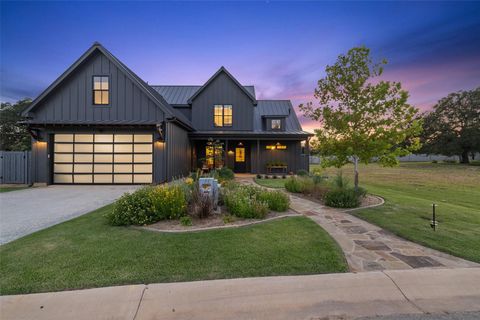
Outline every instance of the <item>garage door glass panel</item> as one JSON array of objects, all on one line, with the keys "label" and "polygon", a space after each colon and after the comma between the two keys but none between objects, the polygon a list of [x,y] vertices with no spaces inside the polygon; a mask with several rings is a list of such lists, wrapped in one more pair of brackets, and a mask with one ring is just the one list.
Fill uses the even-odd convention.
[{"label": "garage door glass panel", "polygon": [[133,135],[120,134],[116,134],[114,139],[115,143],[120,142],[133,142]]},{"label": "garage door glass panel", "polygon": [[135,134],[134,137],[134,142],[151,143],[153,142],[153,136],[150,134]]},{"label": "garage door glass panel", "polygon": [[74,175],[74,183],[92,183],[92,175]]},{"label": "garage door glass panel", "polygon": [[55,137],[55,142],[73,142],[73,139],[74,135],[72,134],[56,134]]},{"label": "garage door glass panel", "polygon": [[134,172],[137,173],[151,173],[152,171],[152,165],[150,164],[135,164],[134,167]]},{"label": "garage door glass panel", "polygon": [[95,153],[112,153],[113,151],[113,145],[111,144],[95,144],[95,149],[94,147]]},{"label": "garage door glass panel", "polygon": [[136,163],[140,162],[147,163],[151,163],[152,161],[152,154],[135,154],[134,157],[134,162]]},{"label": "garage door glass panel", "polygon": [[132,176],[131,174],[124,174],[118,175],[120,174],[115,174],[114,177],[114,183],[133,183]]},{"label": "garage door glass panel", "polygon": [[75,142],[89,142],[93,143],[94,139],[94,135],[92,134],[76,134],[75,137]]},{"label": "garage door glass panel", "polygon": [[54,182],[57,183],[72,183],[73,181],[73,176],[70,174],[54,174]]},{"label": "garage door glass panel", "polygon": [[94,172],[97,173],[111,173],[113,169],[113,166],[110,164],[95,164],[94,167]]},{"label": "garage door glass panel", "polygon": [[121,165],[115,164],[114,167],[114,172],[117,173],[132,173],[133,168],[131,164],[119,164]]},{"label": "garage door glass panel", "polygon": [[132,156],[131,154],[125,155],[116,154],[114,160],[115,163],[131,163],[132,161]]},{"label": "garage door glass panel", "polygon": [[54,164],[54,172],[57,173],[71,173],[72,171],[72,165],[70,164]]},{"label": "garage door glass panel", "polygon": [[95,174],[94,177],[94,183],[112,183],[112,175],[110,174]]},{"label": "garage door glass panel", "polygon": [[134,147],[134,152],[137,153],[151,153],[152,151],[152,145],[150,144],[135,144]]},{"label": "garage door glass panel", "polygon": [[152,181],[152,175],[150,174],[135,174],[134,177],[134,183],[151,183]]},{"label": "garage door glass panel", "polygon": [[132,153],[133,149],[133,148],[132,144],[115,144],[114,147],[114,152],[117,153]]},{"label": "garage door glass panel", "polygon": [[[76,163],[92,163],[93,161],[93,154],[75,154],[75,156],[74,158]],[[58,161],[58,159],[55,160]]]},{"label": "garage door glass panel", "polygon": [[58,163],[66,162],[70,163],[73,162],[73,154],[55,154],[55,162]]},{"label": "garage door glass panel", "polygon": [[93,165],[91,164],[75,164],[74,167],[74,172],[77,173],[92,173],[93,171]]},{"label": "garage door glass panel", "polygon": [[73,144],[67,144],[61,143],[63,144],[57,143],[55,143],[54,148],[54,152],[65,152],[69,153],[73,152]]},{"label": "garage door glass panel", "polygon": [[93,152],[93,144],[75,144],[75,152],[82,153],[89,153]]},{"label": "garage door glass panel", "polygon": [[109,143],[113,142],[113,135],[111,134],[95,134],[95,142],[104,142]]},{"label": "garage door glass panel", "polygon": [[96,163],[99,162],[113,162],[113,155],[111,154],[95,154],[94,156],[94,160]]}]

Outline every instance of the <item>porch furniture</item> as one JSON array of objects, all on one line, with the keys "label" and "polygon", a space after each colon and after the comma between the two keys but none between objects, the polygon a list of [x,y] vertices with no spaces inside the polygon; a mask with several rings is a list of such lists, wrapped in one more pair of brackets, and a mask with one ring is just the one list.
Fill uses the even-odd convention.
[{"label": "porch furniture", "polygon": [[270,174],[274,174],[279,173],[286,174],[287,172],[287,165],[267,165],[267,173]]}]

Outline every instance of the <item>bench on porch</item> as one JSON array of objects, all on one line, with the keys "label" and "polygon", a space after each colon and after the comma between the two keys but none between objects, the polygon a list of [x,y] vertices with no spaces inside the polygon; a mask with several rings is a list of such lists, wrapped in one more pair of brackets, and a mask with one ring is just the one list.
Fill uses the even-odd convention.
[{"label": "bench on porch", "polygon": [[267,165],[267,174],[272,174],[279,173],[286,174],[288,169],[287,165]]}]

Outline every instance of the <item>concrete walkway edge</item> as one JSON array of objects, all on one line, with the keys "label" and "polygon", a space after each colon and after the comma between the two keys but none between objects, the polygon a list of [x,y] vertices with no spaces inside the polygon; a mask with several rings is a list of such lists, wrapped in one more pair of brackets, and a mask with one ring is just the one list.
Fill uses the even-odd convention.
[{"label": "concrete walkway edge", "polygon": [[353,319],[357,317],[400,314],[440,313],[462,311],[480,311],[480,268],[458,268],[456,269],[426,269],[382,271],[378,272],[251,278],[123,286],[60,292],[7,296],[0,297],[0,318],[5,319],[162,319],[308,319],[312,318],[331,319]]}]

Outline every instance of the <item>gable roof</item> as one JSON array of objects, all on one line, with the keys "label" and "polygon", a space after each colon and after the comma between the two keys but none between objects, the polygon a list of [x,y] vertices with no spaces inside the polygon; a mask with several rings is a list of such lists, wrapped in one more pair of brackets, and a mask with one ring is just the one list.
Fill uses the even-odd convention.
[{"label": "gable roof", "polygon": [[26,108],[21,112],[24,117],[36,107],[57,87],[71,74],[88,58],[97,51],[101,52],[104,55],[118,68],[124,72],[126,76],[138,86],[142,92],[151,98],[153,102],[173,120],[177,120],[190,129],[193,129],[191,122],[179,111],[170,106],[161,95],[147,84],[131,70],[99,43],[95,42],[92,46],[63,73],[45,90]]},{"label": "gable roof", "polygon": [[[177,105],[188,106],[188,100],[203,86],[199,85],[150,85],[153,89],[157,91],[169,104],[173,105]],[[255,96],[255,90],[254,86],[243,86],[254,98]]]},{"label": "gable roof", "polygon": [[257,103],[257,101],[255,97],[243,86],[227,71],[225,67],[222,66],[212,77],[191,96],[188,100],[188,104],[191,104],[194,99],[204,90],[208,87],[210,83],[222,73],[224,73],[242,90],[252,101],[255,106]]}]

